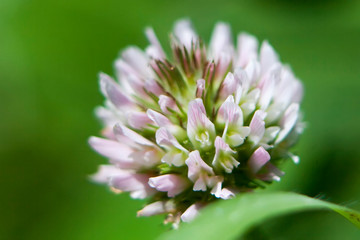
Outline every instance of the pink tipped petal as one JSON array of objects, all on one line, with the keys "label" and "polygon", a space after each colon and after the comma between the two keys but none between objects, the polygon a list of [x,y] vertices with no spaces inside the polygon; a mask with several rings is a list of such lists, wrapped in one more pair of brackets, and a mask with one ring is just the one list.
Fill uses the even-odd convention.
[{"label": "pink tipped petal", "polygon": [[250,82],[250,86],[255,86],[259,77],[260,73],[260,66],[259,62],[255,60],[251,60],[247,65],[245,69],[244,69]]},{"label": "pink tipped petal", "polygon": [[267,143],[272,142],[277,136],[280,130],[280,128],[276,126],[274,126],[266,128],[263,139],[262,138],[262,142]]},{"label": "pink tipped petal", "polygon": [[212,164],[215,168],[219,169],[223,169],[226,173],[231,173],[234,167],[236,167],[241,163],[237,161],[236,161],[234,157],[231,155],[235,153],[236,152],[231,149],[228,144],[224,142],[224,141],[221,137],[217,136],[215,140],[215,149],[216,149],[214,158]]},{"label": "pink tipped petal", "polygon": [[249,168],[253,174],[257,173],[270,159],[270,155],[269,154],[263,147],[259,147],[252,155],[249,160],[248,163]]},{"label": "pink tipped petal", "polygon": [[117,138],[123,139],[124,136],[136,143],[142,145],[150,146],[154,146],[156,145],[152,142],[148,140],[139,134],[119,123],[114,126],[114,133]]},{"label": "pink tipped petal", "polygon": [[224,102],[220,107],[218,112],[225,121],[226,122],[231,125],[243,126],[243,119],[242,112],[239,106],[234,103],[234,98],[231,94]]},{"label": "pink tipped petal", "polygon": [[168,197],[173,197],[179,194],[189,187],[189,183],[187,179],[179,175],[173,174],[165,174],[167,175],[162,175],[157,177],[153,177],[149,179],[149,185],[159,191],[163,192],[167,192]]},{"label": "pink tipped petal", "polygon": [[122,59],[132,68],[134,73],[138,76],[144,78],[148,77],[153,75],[148,63],[150,61],[149,60],[145,53],[140,49],[132,46],[133,47],[129,47],[122,52]]},{"label": "pink tipped petal", "polygon": [[278,183],[281,179],[281,175],[282,177],[285,173],[272,164],[271,163],[267,163],[265,166],[268,172],[264,174],[260,174],[256,177],[264,181],[278,181]]},{"label": "pink tipped petal", "polygon": [[257,58],[257,53],[258,43],[257,39],[253,36],[246,33],[242,33],[238,35],[237,40],[238,53],[237,66],[244,67],[252,60],[256,60]]},{"label": "pink tipped petal", "polygon": [[174,202],[172,201],[159,201],[146,205],[144,208],[137,212],[137,216],[140,217],[145,217],[157,215],[167,213],[176,211],[176,206]]},{"label": "pink tipped petal", "polygon": [[236,80],[234,76],[230,71],[226,76],[222,84],[222,86],[220,94],[221,94],[223,98],[227,98],[228,96],[233,94],[236,91],[240,84],[239,81]]},{"label": "pink tipped petal", "polygon": [[168,109],[172,110],[176,112],[178,111],[178,107],[176,105],[175,101],[171,98],[165,95],[161,95],[160,94],[158,103],[163,113],[168,114],[171,112]]},{"label": "pink tipped petal", "polygon": [[230,199],[234,197],[235,197],[235,196],[237,192],[232,189],[227,188],[223,188],[221,191],[220,196],[220,198],[225,199],[225,200]]},{"label": "pink tipped petal", "polygon": [[275,64],[279,62],[278,56],[274,49],[272,47],[268,42],[269,41],[264,41],[262,44],[260,51],[260,58],[261,70],[264,75],[274,64]]},{"label": "pink tipped petal", "polygon": [[110,185],[115,188],[122,191],[130,192],[131,197],[141,199],[148,197],[153,195],[156,191],[150,187],[147,183],[149,179],[149,175],[145,174],[137,174],[130,172],[125,172],[121,175],[115,176],[111,179]]},{"label": "pink tipped petal", "polygon": [[199,38],[198,37],[194,30],[190,21],[186,19],[181,19],[183,20],[180,20],[175,23],[174,30],[175,37],[179,40],[179,42],[183,45],[188,49],[190,49],[193,42],[197,42],[195,41]]},{"label": "pink tipped petal", "polygon": [[263,137],[265,132],[265,124],[264,119],[266,115],[266,113],[261,110],[257,110],[254,115],[250,123],[250,133],[249,137],[251,140],[255,145],[260,142],[260,141]]},{"label": "pink tipped petal", "polygon": [[176,139],[165,127],[160,127],[156,132],[156,136],[155,136],[157,144],[164,147],[168,147],[169,148],[174,147],[186,153],[188,152]]},{"label": "pink tipped petal", "polygon": [[189,157],[185,162],[188,167],[188,177],[191,181],[195,182],[203,172],[209,175],[214,175],[213,169],[205,163],[202,159],[198,150],[195,150],[189,154]]},{"label": "pink tipped petal", "polygon": [[150,43],[154,53],[153,56],[154,58],[161,59],[165,59],[165,55],[166,56],[156,35],[153,29],[149,27],[145,29],[145,32],[146,36]]},{"label": "pink tipped petal", "polygon": [[197,81],[196,96],[198,98],[202,98],[204,94],[205,84],[205,80],[203,79],[198,79]]},{"label": "pink tipped petal", "polygon": [[155,122],[157,126],[162,127],[167,126],[171,126],[172,124],[168,118],[161,114],[151,109],[148,109],[147,111],[147,115],[149,119],[150,119],[154,122]]},{"label": "pink tipped petal", "polygon": [[280,122],[280,126],[282,129],[279,133],[277,138],[275,142],[275,144],[277,144],[283,140],[285,139],[288,134],[293,128],[294,127],[299,115],[299,104],[295,103],[294,103],[290,105],[285,112],[283,117]]},{"label": "pink tipped petal", "polygon": [[262,110],[266,110],[268,107],[273,96],[275,88],[275,77],[273,76],[267,77],[261,89],[261,93],[259,101],[259,105]]},{"label": "pink tipped petal", "polygon": [[247,75],[246,71],[240,68],[236,68],[234,72],[234,76],[236,81],[239,82],[242,88],[243,93],[247,93],[251,85],[251,82],[248,76]]},{"label": "pink tipped petal", "polygon": [[211,193],[211,194],[215,196],[216,198],[220,198],[221,196],[222,186],[222,182],[224,181],[223,177],[217,176],[213,176],[210,180],[209,185],[214,187],[212,188]]},{"label": "pink tipped petal", "polygon": [[205,108],[203,104],[202,99],[197,98],[189,103],[188,113],[187,134],[190,140],[195,146],[200,147],[207,147],[212,146],[211,139],[215,134],[215,127],[213,123],[207,118]]},{"label": "pink tipped petal", "polygon": [[152,122],[151,120],[146,113],[142,112],[130,112],[128,118],[128,122],[131,127],[136,129],[140,129],[144,128],[148,126],[148,124],[151,124]]},{"label": "pink tipped petal", "polygon": [[115,176],[123,174],[124,171],[119,169],[112,165],[100,165],[97,172],[91,176],[91,180],[92,180],[99,183],[108,183],[111,178]]},{"label": "pink tipped petal", "polygon": [[124,159],[128,157],[133,151],[128,145],[120,143],[116,141],[101,138],[95,137],[90,137],[89,139],[89,143],[94,150],[100,154],[111,159],[119,160],[120,159]]},{"label": "pink tipped petal", "polygon": [[223,79],[224,76],[229,69],[230,65],[232,61],[232,54],[231,54],[227,52],[221,52],[219,55],[216,67],[215,74],[216,72],[216,77],[220,79]]},{"label": "pink tipped petal", "polygon": [[181,220],[184,222],[190,222],[194,220],[199,213],[199,210],[204,207],[204,204],[199,202],[196,203],[192,205],[188,208],[187,209],[181,216]]},{"label": "pink tipped petal", "polygon": [[146,91],[147,91],[157,96],[158,96],[164,93],[164,91],[156,81],[152,79],[147,79],[145,83],[145,87]]},{"label": "pink tipped petal", "polygon": [[120,108],[124,106],[128,106],[133,104],[132,103],[128,97],[123,94],[119,86],[109,76],[101,72],[100,77],[100,84],[101,90],[104,96],[108,98],[114,105],[115,106]]},{"label": "pink tipped petal", "polygon": [[221,55],[224,51],[228,51],[233,47],[231,30],[229,25],[224,23],[218,23],[216,25],[211,38],[209,46],[210,46],[210,51],[211,55],[210,56],[217,60],[219,59]]}]

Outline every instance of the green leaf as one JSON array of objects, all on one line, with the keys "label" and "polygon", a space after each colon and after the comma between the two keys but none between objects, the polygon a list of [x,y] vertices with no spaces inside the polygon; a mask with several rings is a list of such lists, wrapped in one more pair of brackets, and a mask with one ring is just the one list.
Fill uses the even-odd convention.
[{"label": "green leaf", "polygon": [[309,210],[333,210],[346,218],[360,229],[360,213],[352,209],[305,196],[300,194],[283,192],[263,192],[261,193],[247,193],[230,200],[224,201],[220,201],[204,209],[198,217],[191,223],[181,225],[179,230],[170,231],[160,236],[160,240],[194,239],[201,240],[222,239],[220,240],[233,239],[242,235],[251,227],[260,223],[269,218],[291,213]]}]

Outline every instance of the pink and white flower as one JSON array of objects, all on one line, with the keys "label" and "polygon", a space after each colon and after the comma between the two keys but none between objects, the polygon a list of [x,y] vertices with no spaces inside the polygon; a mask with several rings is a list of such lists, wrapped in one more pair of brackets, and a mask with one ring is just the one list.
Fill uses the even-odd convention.
[{"label": "pink and white flower", "polygon": [[145,33],[150,43],[144,51],[136,47],[124,49],[115,63],[115,79],[103,73],[100,74],[100,89],[105,98],[104,107],[98,107],[96,113],[104,125],[103,138],[91,137],[88,142],[95,151],[109,159],[109,164],[100,166],[98,173],[92,176],[93,181],[109,185],[115,192],[129,192],[132,198],[149,198],[150,203],[138,212],[138,216],[149,216],[159,214],[167,214],[166,222],[172,222],[176,227],[182,221],[192,221],[201,208],[218,199],[228,199],[257,187],[254,182],[269,183],[280,180],[283,173],[278,160],[288,158],[298,163],[300,158],[288,151],[304,129],[301,121],[300,104],[303,93],[303,86],[288,66],[282,64],[278,55],[266,40],[260,45],[256,38],[246,33],[240,33],[237,37],[236,46],[233,42],[230,27],[227,23],[218,23],[215,27],[208,48],[196,33],[189,20],[181,20],[176,22],[171,40],[172,56],[164,51],[152,28],[146,28]]}]

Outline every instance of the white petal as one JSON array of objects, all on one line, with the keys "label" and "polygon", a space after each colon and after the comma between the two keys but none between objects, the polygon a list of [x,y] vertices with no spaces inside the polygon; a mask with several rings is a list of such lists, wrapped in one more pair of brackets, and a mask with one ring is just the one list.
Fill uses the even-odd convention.
[{"label": "white petal", "polygon": [[277,54],[272,47],[267,41],[264,41],[262,44],[260,51],[260,61],[262,74],[264,74],[275,64],[279,62],[278,56]]},{"label": "white petal", "polygon": [[160,94],[158,103],[160,107],[163,112],[163,113],[168,114],[170,113],[168,109],[170,109],[176,112],[178,111],[178,107],[176,105],[175,101],[171,98],[165,95],[161,95]]},{"label": "white petal", "polygon": [[168,126],[172,125],[172,124],[168,118],[161,114],[151,109],[148,109],[147,112],[147,116],[159,126],[159,127]]},{"label": "white petal", "polygon": [[142,145],[151,146],[155,146],[155,144],[142,136],[139,134],[121,124],[117,123],[114,127],[114,132],[116,137],[121,139],[124,136],[128,138],[130,140],[138,144]]},{"label": "white petal", "polygon": [[239,125],[242,126],[243,124],[243,117],[242,112],[240,108],[234,101],[234,98],[231,94],[224,102],[220,107],[218,113],[224,120],[226,122],[231,125],[231,124],[239,126]]},{"label": "white petal", "polygon": [[252,60],[256,60],[257,58],[257,53],[258,43],[257,39],[253,36],[246,33],[242,33],[238,35],[237,40],[238,53],[237,66],[244,67]]},{"label": "white petal", "polygon": [[106,97],[117,107],[121,107],[126,106],[133,105],[131,101],[127,96],[123,94],[120,88],[111,77],[103,73],[100,73],[100,87],[103,94]]},{"label": "white petal", "polygon": [[133,69],[136,74],[136,75],[140,76],[144,78],[149,77],[151,77],[153,74],[149,66],[149,60],[145,53],[140,49],[137,47],[132,46],[127,48],[123,51],[121,55],[123,60]]},{"label": "white petal", "polygon": [[177,140],[170,132],[170,131],[165,128],[165,127],[160,127],[156,132],[155,136],[157,144],[164,147],[168,147],[169,148],[174,147],[186,153],[188,152]]},{"label": "white petal", "polygon": [[240,82],[235,79],[234,75],[230,72],[229,71],[225,78],[222,84],[221,93],[219,94],[221,94],[223,98],[227,98],[228,96],[233,94],[239,86],[240,84]]},{"label": "white petal", "polygon": [[221,194],[222,187],[223,177],[217,176],[215,176],[210,179],[211,182],[207,185],[213,186],[212,191],[211,189],[211,194],[218,198],[220,198]]},{"label": "white petal", "polygon": [[223,139],[221,137],[217,136],[215,140],[215,149],[216,149],[214,157],[212,164],[215,168],[219,168],[224,170],[225,172],[230,173],[232,172],[233,168],[238,166],[241,162],[236,161],[234,157],[231,155],[236,152],[232,150],[227,143],[225,143]]},{"label": "white petal", "polygon": [[165,54],[157,37],[153,29],[149,27],[145,30],[146,37],[148,38],[148,39],[150,43],[154,50],[155,55],[154,53],[153,57],[159,59],[165,59]]},{"label": "white petal", "polygon": [[257,110],[254,115],[250,123],[250,133],[249,137],[250,139],[255,145],[260,142],[260,141],[264,135],[265,131],[265,124],[264,119],[266,115],[266,113],[261,110]]},{"label": "white petal", "polygon": [[175,36],[180,42],[182,44],[188,49],[192,48],[191,47],[191,44],[197,40],[199,38],[198,37],[194,30],[190,21],[186,19],[183,19],[176,22],[174,28],[174,34]]},{"label": "white petal", "polygon": [[261,88],[261,93],[260,98],[258,103],[260,107],[262,110],[266,110],[269,105],[274,93],[275,87],[275,77],[272,75],[267,78],[266,79],[262,87]]},{"label": "white petal", "polygon": [[232,189],[227,188],[223,188],[221,191],[220,196],[220,198],[224,199],[227,200],[225,199],[230,199],[234,197],[235,197],[236,193],[237,192]]},{"label": "white petal", "polygon": [[280,127],[274,126],[266,128],[263,139],[262,138],[262,142],[267,143],[271,142],[275,139],[278,134],[280,130]]},{"label": "white petal", "polygon": [[144,208],[137,212],[137,216],[139,217],[146,216],[151,216],[165,213],[172,212],[176,210],[176,206],[174,202],[172,201],[158,201],[147,205]]},{"label": "white petal", "polygon": [[188,167],[188,177],[191,181],[195,182],[203,171],[210,175],[214,175],[214,172],[212,168],[205,163],[202,159],[198,150],[195,150],[190,153],[188,158],[185,162]]},{"label": "white petal", "polygon": [[106,157],[119,160],[120,159],[124,159],[128,157],[133,151],[128,145],[115,141],[96,137],[90,137],[89,139],[89,143],[94,150],[100,154]]},{"label": "white petal", "polygon": [[157,177],[153,177],[149,179],[149,185],[159,191],[163,192],[167,192],[168,197],[173,197],[179,194],[185,190],[189,185],[189,183],[186,178],[183,177],[179,175],[173,174],[167,174],[165,175],[161,175]]},{"label": "white petal", "polygon": [[209,46],[210,52],[210,57],[214,58],[215,60],[219,59],[222,52],[227,51],[228,51],[233,48],[232,38],[230,26],[228,24],[222,23],[217,23],[213,32],[210,42]]},{"label": "white petal", "polygon": [[187,209],[181,216],[181,220],[184,222],[189,222],[193,221],[198,214],[199,214],[199,211],[203,206],[204,208],[204,204],[198,202],[192,205],[188,208]]},{"label": "white petal", "polygon": [[[201,99],[198,98],[190,102],[189,101],[188,113],[187,134],[191,142],[197,147],[202,147],[206,148],[212,145],[211,141],[215,134],[215,127],[213,123],[207,118],[205,108]],[[198,136],[199,131],[202,131],[201,136]]]},{"label": "white petal", "polygon": [[115,176],[123,174],[124,171],[112,165],[100,165],[97,172],[91,176],[91,180],[92,180],[99,183],[108,183],[111,178]]},{"label": "white petal", "polygon": [[279,134],[275,142],[275,144],[277,144],[283,140],[293,128],[298,118],[299,114],[299,105],[298,103],[294,103],[290,105],[285,112],[283,117],[280,123],[280,127],[283,129],[279,132]]},{"label": "white petal", "polygon": [[142,199],[150,196],[157,192],[153,189],[147,184],[149,180],[149,175],[145,174],[137,174],[129,172],[125,172],[121,175],[118,175],[111,178],[111,180],[110,185],[115,188],[120,190],[123,191],[131,192],[131,197],[136,198]]},{"label": "white petal", "polygon": [[131,127],[137,129],[141,129],[148,126],[148,124],[151,124],[152,122],[151,120],[146,113],[142,112],[130,112],[128,118],[128,122]]}]

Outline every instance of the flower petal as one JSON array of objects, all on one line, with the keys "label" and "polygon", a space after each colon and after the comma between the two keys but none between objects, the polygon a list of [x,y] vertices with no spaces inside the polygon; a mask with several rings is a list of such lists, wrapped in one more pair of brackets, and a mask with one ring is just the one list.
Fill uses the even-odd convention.
[{"label": "flower petal", "polygon": [[153,177],[149,179],[149,185],[159,191],[163,192],[167,192],[168,197],[173,197],[179,194],[189,187],[189,183],[188,180],[180,175],[172,174],[164,174],[166,175],[161,175],[157,177]]},{"label": "flower petal", "polygon": [[255,145],[258,144],[263,137],[265,132],[265,124],[264,119],[266,115],[266,113],[265,112],[261,110],[257,110],[254,115],[250,123],[250,133],[249,137],[250,139]]},{"label": "flower petal", "polygon": [[197,147],[206,149],[212,145],[212,140],[215,135],[215,127],[213,123],[207,118],[205,108],[201,99],[198,98],[190,102],[189,101],[188,113],[187,134],[191,142]]},{"label": "flower petal", "polygon": [[175,36],[180,42],[183,45],[188,49],[192,48],[191,47],[191,44],[197,40],[199,38],[198,37],[194,30],[190,21],[186,19],[183,19],[176,22],[174,28],[174,32]]},{"label": "flower petal", "polygon": [[99,183],[108,183],[111,178],[115,176],[120,175],[124,172],[120,169],[112,165],[100,165],[97,172],[94,174],[90,176],[91,180],[92,180]]},{"label": "flower petal", "polygon": [[221,137],[217,136],[215,140],[215,147],[216,149],[214,158],[212,164],[215,168],[222,169],[227,173],[231,173],[234,167],[236,167],[241,163],[237,161],[236,161],[234,157],[231,155],[235,153],[236,152],[231,149],[228,144],[224,142],[224,141]]},{"label": "flower petal", "polygon": [[173,125],[168,118],[161,114],[151,109],[148,109],[146,113],[147,113],[148,118],[150,119],[157,124],[157,126],[161,127],[164,126],[168,126]]},{"label": "flower petal", "polygon": [[128,145],[115,141],[96,137],[90,137],[88,142],[95,151],[102,155],[111,159],[119,160],[127,158],[133,151]]},{"label": "flower petal", "polygon": [[100,73],[100,87],[102,92],[104,96],[110,100],[116,107],[120,108],[125,106],[129,106],[133,105],[131,101],[127,96],[123,94],[120,88],[111,77],[103,73]]},{"label": "flower petal", "polygon": [[137,216],[140,217],[144,217],[162,214],[165,213],[173,212],[176,210],[176,206],[174,202],[172,201],[157,201],[155,202],[154,202],[145,206],[144,208],[137,212]]},{"label": "flower petal", "polygon": [[188,177],[191,181],[195,182],[198,179],[202,172],[203,172],[209,175],[214,175],[214,172],[212,168],[205,163],[202,159],[198,150],[195,150],[190,153],[188,158],[185,162],[188,167]]},{"label": "flower petal", "polygon": [[260,53],[260,61],[262,74],[264,74],[275,64],[279,62],[278,56],[274,49],[272,47],[268,42],[269,41],[264,41],[261,46]]},{"label": "flower petal", "polygon": [[257,173],[270,159],[271,158],[269,153],[262,147],[259,147],[258,149],[254,151],[254,152],[248,161],[248,164],[249,168],[253,174]]},{"label": "flower petal", "polygon": [[236,66],[239,66],[244,68],[251,60],[256,60],[257,58],[257,53],[258,43],[257,39],[253,36],[246,33],[240,33],[237,38],[238,56],[237,62]]},{"label": "flower petal", "polygon": [[151,45],[151,52],[154,54],[151,54],[152,57],[158,59],[165,59],[166,56],[164,51],[153,29],[149,27],[145,29],[145,34]]},{"label": "flower petal", "polygon": [[147,184],[150,176],[146,174],[138,174],[130,172],[125,172],[125,171],[120,175],[118,175],[111,178],[110,185],[118,190],[130,192],[131,197],[141,199],[148,197],[153,195],[156,191],[153,189]]},{"label": "flower petal", "polygon": [[186,210],[181,216],[181,220],[184,222],[189,222],[193,221],[198,214],[199,214],[199,210],[204,207],[204,204],[199,202],[198,202],[194,204],[193,204],[188,208]]},{"label": "flower petal", "polygon": [[214,58],[214,60],[218,60],[223,52],[227,52],[233,48],[232,37],[230,26],[228,24],[220,22],[221,23],[217,23],[212,34],[209,46],[210,56],[210,58]]},{"label": "flower petal", "polygon": [[285,112],[283,117],[280,122],[280,126],[282,129],[279,133],[277,138],[275,142],[275,144],[277,144],[283,140],[293,128],[294,127],[299,115],[299,105],[298,103],[294,103],[290,105]]},{"label": "flower petal", "polygon": [[179,110],[177,106],[176,105],[175,101],[171,98],[165,95],[161,95],[160,94],[158,103],[163,113],[168,114],[170,114],[170,111],[167,109],[170,109],[176,112]]},{"label": "flower petal", "polygon": [[170,132],[169,130],[168,130],[164,127],[160,127],[156,132],[156,136],[155,136],[157,144],[161,146],[169,148],[174,147],[186,153],[188,153],[188,152],[177,140]]},{"label": "flower petal", "polygon": [[130,112],[128,118],[128,122],[131,127],[136,129],[140,129],[144,128],[148,126],[148,124],[151,124],[152,122],[151,120],[146,113],[142,112]]},{"label": "flower petal", "polygon": [[117,138],[127,137],[127,138],[135,143],[142,145],[151,146],[155,146],[155,144],[149,140],[137,133],[121,124],[117,123],[114,127],[114,133]]}]

